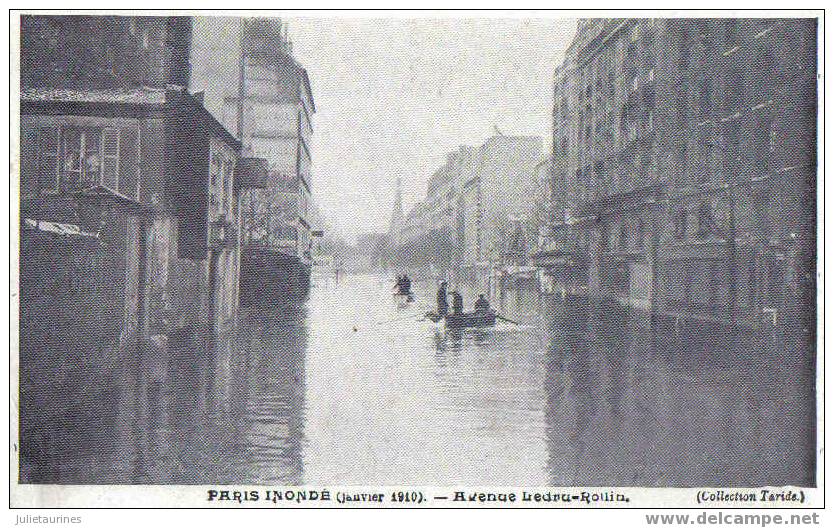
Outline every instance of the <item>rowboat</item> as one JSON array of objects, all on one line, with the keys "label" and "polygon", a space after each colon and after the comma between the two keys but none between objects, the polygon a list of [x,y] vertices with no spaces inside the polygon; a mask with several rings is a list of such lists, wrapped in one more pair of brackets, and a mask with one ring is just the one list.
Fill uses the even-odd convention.
[{"label": "rowboat", "polygon": [[445,318],[445,323],[447,328],[475,328],[490,327],[496,324],[496,312],[474,313],[452,314],[447,314]]},{"label": "rowboat", "polygon": [[459,314],[449,313],[444,317],[432,312],[426,314],[426,318],[438,323],[442,318],[447,328],[479,328],[496,326],[497,314],[493,311],[485,313],[479,313],[475,312]]}]

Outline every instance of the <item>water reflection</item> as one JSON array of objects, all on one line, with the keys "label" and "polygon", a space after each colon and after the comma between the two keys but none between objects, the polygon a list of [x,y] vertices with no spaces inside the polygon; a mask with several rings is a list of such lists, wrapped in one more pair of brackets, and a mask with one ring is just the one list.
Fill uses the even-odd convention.
[{"label": "water reflection", "polygon": [[495,328],[451,330],[422,319],[435,295],[431,283],[415,284],[416,301],[405,306],[393,299],[385,277],[351,276],[315,285],[302,307],[276,306],[246,309],[230,347],[209,353],[192,345],[188,335],[170,337],[166,359],[128,358],[104,372],[80,364],[54,383],[61,398],[23,368],[22,440],[27,453],[20,475],[28,482],[64,482],[329,484],[522,485],[745,486],[814,483],[814,392],[812,358],[785,333],[779,339],[699,326],[671,325],[617,305],[545,298],[532,293],[505,295],[521,325],[499,323]]},{"label": "water reflection", "polygon": [[548,432],[552,483],[562,485],[713,486],[752,486],[784,484],[812,485],[813,481],[813,418],[812,373],[798,356],[789,358],[758,353],[751,336],[698,325],[674,335],[660,335],[648,317],[614,305],[560,307],[555,318],[546,379]]},{"label": "water reflection", "polygon": [[304,429],[305,358],[307,331],[305,324],[307,307],[278,306],[247,309],[241,315],[241,323],[236,342],[232,348],[219,350],[210,358],[178,356],[164,398],[169,413],[148,424],[148,446],[142,451],[148,455],[139,459],[141,481],[160,483],[276,483],[299,484],[303,482],[301,447]]}]

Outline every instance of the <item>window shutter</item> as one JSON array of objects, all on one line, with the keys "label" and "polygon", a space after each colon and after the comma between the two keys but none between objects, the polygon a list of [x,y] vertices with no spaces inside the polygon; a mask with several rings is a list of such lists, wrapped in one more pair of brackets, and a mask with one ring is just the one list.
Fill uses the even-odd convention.
[{"label": "window shutter", "polygon": [[120,154],[119,163],[119,192],[124,195],[130,198],[138,201],[140,184],[139,173],[140,164],[139,159],[140,150],[139,145],[140,136],[138,128],[129,127],[120,130],[119,145]]},{"label": "window shutter", "polygon": [[39,191],[52,190],[57,190],[58,184],[58,176],[60,153],[60,129],[56,127],[38,128],[37,141],[39,162],[38,163],[38,185]]},{"label": "window shutter", "polygon": [[119,140],[120,138],[119,129],[115,128],[104,128],[102,132],[101,150],[102,162],[102,184],[109,189],[118,190],[119,172]]}]

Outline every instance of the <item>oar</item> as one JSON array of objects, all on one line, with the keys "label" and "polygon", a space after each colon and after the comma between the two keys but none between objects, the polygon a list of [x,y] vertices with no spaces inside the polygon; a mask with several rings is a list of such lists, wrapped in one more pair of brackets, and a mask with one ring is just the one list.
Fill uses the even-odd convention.
[{"label": "oar", "polygon": [[376,322],[375,324],[379,325],[393,323],[407,320],[412,319],[416,316],[412,313],[407,315],[397,317],[390,319],[385,320]]},{"label": "oar", "polygon": [[437,314],[433,312],[428,312],[424,314],[423,315],[418,321],[422,321],[429,320],[435,323],[439,322],[439,321],[444,318],[442,317]]},{"label": "oar", "polygon": [[496,318],[500,319],[504,321],[518,325],[520,325],[522,324],[518,322],[502,316],[500,314],[496,313]]}]

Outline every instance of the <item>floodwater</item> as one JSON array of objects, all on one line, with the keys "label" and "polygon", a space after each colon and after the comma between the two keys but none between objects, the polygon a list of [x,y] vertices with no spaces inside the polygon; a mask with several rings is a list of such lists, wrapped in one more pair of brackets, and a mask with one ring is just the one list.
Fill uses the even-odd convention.
[{"label": "floodwater", "polygon": [[[129,379],[118,380],[112,390],[92,394],[83,378],[61,382],[78,397],[46,398],[38,405],[58,408],[21,440],[35,455],[21,465],[21,480],[30,482],[221,483],[319,484],[697,486],[811,485],[814,480],[814,394],[812,360],[805,352],[762,346],[762,341],[693,328],[661,335],[644,319],[619,306],[594,307],[574,301],[563,302],[531,293],[506,295],[501,311],[523,324],[500,323],[492,329],[452,331],[423,319],[435,295],[428,283],[416,283],[416,301],[406,304],[393,297],[389,279],[373,275],[315,280],[308,299],[298,308],[276,306],[245,309],[234,351],[209,358],[170,357],[164,378],[142,390]],[[467,309],[475,298],[466,291]]]}]

